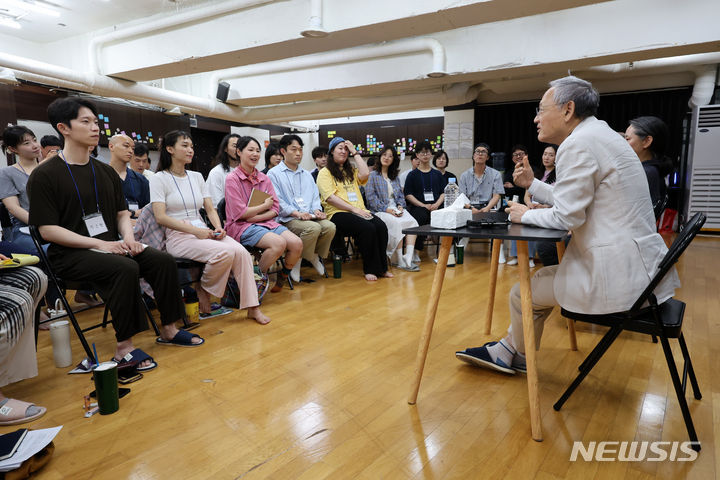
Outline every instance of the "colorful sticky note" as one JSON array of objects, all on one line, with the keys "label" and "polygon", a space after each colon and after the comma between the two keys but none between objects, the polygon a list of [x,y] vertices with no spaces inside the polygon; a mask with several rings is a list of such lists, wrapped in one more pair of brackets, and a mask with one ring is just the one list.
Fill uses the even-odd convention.
[{"label": "colorful sticky note", "polygon": [[109,122],[110,121],[109,118],[110,117],[104,116],[104,120],[105,122]]},{"label": "colorful sticky note", "polygon": [[149,144],[150,142],[151,144],[155,142],[154,141],[151,137],[149,140]]},{"label": "colorful sticky note", "polygon": [[105,132],[107,136],[110,136],[111,135],[111,131],[108,129],[106,129]]},{"label": "colorful sticky note", "polygon": [[109,124],[107,123],[105,123],[104,126],[105,129],[109,129]]},{"label": "colorful sticky note", "polygon": [[147,135],[148,137],[152,137],[152,132],[148,132]]},{"label": "colorful sticky note", "polygon": [[101,121],[104,117],[103,114],[99,114],[98,117]]}]

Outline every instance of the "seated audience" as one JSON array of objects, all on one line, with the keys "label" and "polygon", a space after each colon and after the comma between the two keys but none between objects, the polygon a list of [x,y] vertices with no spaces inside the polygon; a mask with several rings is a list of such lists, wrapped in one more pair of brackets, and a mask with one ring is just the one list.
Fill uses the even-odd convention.
[{"label": "seated audience", "polygon": [[[388,232],[388,243],[386,249],[386,254],[399,268],[409,271],[419,271],[419,267],[412,262],[416,235],[403,235],[402,230],[407,228],[418,227],[418,222],[407,212],[405,198],[398,177],[399,163],[399,157],[393,147],[388,146],[381,149],[379,160],[371,172],[365,188],[368,209],[372,212],[386,224]],[[403,237],[406,243],[404,256],[402,252],[402,247]]]},{"label": "seated audience", "polygon": [[[279,209],[278,220],[301,239],[303,246],[301,257],[310,262],[320,275],[326,274],[323,259],[327,257],[336,229],[335,224],[328,220],[322,209],[318,190],[312,175],[300,167],[303,156],[303,141],[298,135],[284,135],[279,142],[279,148],[285,159],[279,165],[268,173],[279,201]],[[300,280],[300,267],[302,262],[298,261],[290,272],[291,278],[296,282]]]},{"label": "seated audience", "polygon": [[[517,144],[512,147],[510,159],[511,158],[514,166],[523,162],[523,159],[528,158],[528,149],[523,145]],[[513,186],[505,191],[507,195],[518,195],[518,199],[521,203],[526,204],[525,198],[527,194],[526,190],[512,184]],[[510,240],[510,258],[507,262],[507,265],[513,266],[518,264],[517,255],[517,242],[514,240]],[[536,251],[536,242],[528,242],[529,258],[529,267],[534,268],[534,258]],[[512,200],[512,196],[507,199]]]},{"label": "seated audience", "polygon": [[277,142],[270,142],[267,147],[265,153],[265,166],[261,173],[267,174],[270,169],[276,166],[283,160],[283,156],[280,152],[279,147]]},{"label": "seated audience", "polygon": [[446,181],[446,184],[450,178],[457,178],[455,174],[445,170],[449,164],[449,160],[447,154],[444,150],[438,150],[433,156],[432,162],[434,167],[442,174]]},{"label": "seated audience", "polygon": [[[240,162],[238,167],[226,178],[226,227],[229,235],[242,244],[248,247],[257,247],[263,250],[258,266],[262,277],[260,283],[267,283],[268,269],[285,253],[284,266],[278,275],[274,291],[278,291],[293,268],[300,260],[303,244],[299,237],[275,220],[279,213],[280,204],[270,179],[256,168],[260,156],[261,148],[259,142],[252,137],[244,136],[237,140],[237,153]],[[265,199],[258,204],[250,206],[252,194],[255,190],[257,195],[262,194]]]},{"label": "seated audience", "polygon": [[93,103],[80,97],[65,97],[53,101],[48,108],[49,121],[64,138],[64,148],[60,155],[47,160],[35,169],[28,182],[28,192],[30,203],[29,224],[37,225],[43,238],[51,243],[47,254],[56,274],[65,279],[90,283],[106,301],[116,334],[117,344],[113,358],[121,364],[135,364],[141,372],[157,367],[155,360],[141,350],[134,348],[132,336],[148,328],[139,288],[139,277],[143,277],[153,288],[162,320],[161,335],[155,341],[161,345],[199,346],[205,341],[200,337],[178,329],[174,324],[183,318],[184,308],[178,286],[177,270],[172,256],[135,242],[119,176],[110,166],[89,157],[90,148],[98,143],[99,135],[97,111]]},{"label": "seated audience", "polygon": [[[167,252],[174,257],[191,259],[206,264],[197,289],[200,313],[207,314],[211,312],[210,294],[220,298],[224,295],[230,273],[234,275],[240,294],[240,309],[247,309],[247,316],[264,325],[271,320],[262,313],[259,307],[258,291],[254,282],[252,258],[248,251],[236,241],[227,237],[210,197],[205,181],[199,172],[186,170],[185,166],[192,162],[194,151],[192,140],[187,132],[175,130],[164,134],[158,170],[150,181],[152,209],[157,223],[165,229]],[[198,211],[204,207],[214,230],[207,227]]]},{"label": "seated audience", "polygon": [[122,134],[112,136],[108,145],[111,157],[109,164],[117,173],[121,180],[123,193],[127,202],[129,210],[131,214],[131,218],[137,218],[137,212],[150,202],[149,182],[143,175],[132,170],[128,165],[134,157],[134,142],[129,136]]},{"label": "seated audience", "polygon": [[225,136],[221,142],[215,160],[216,165],[210,170],[207,179],[207,183],[210,193],[213,205],[217,208],[218,204],[225,196],[225,183],[227,175],[233,171],[239,163],[236,153],[236,149],[237,141],[241,135],[231,133]]},{"label": "seated audience", "polygon": [[[351,142],[335,136],[330,143],[327,167],[322,169],[318,175],[317,184],[324,209],[327,215],[343,234],[350,235],[355,239],[362,258],[364,276],[367,281],[375,281],[380,277],[394,277],[388,270],[386,252],[388,237],[388,231],[384,223],[365,208],[359,186],[365,185],[369,176],[369,170],[366,164]],[[349,156],[354,157],[356,168],[351,164]]]},{"label": "seated audience", "polygon": [[314,180],[316,182],[319,171],[326,166],[328,153],[327,148],[320,146],[313,148],[311,155],[315,163],[316,167],[311,173]]},{"label": "seated audience", "polygon": [[56,155],[57,155],[58,151],[62,149],[63,143],[61,139],[54,135],[46,135],[41,138],[40,143],[41,147],[41,151],[40,162],[44,161]]},{"label": "seated audience", "polygon": [[645,116],[632,119],[625,133],[626,139],[642,163],[643,168],[647,177],[651,200],[654,206],[664,198],[667,190],[665,178],[673,170],[672,161],[665,154],[669,134],[667,125],[659,118],[652,116]]},{"label": "seated audience", "polygon": [[[403,189],[408,206],[408,211],[417,221],[420,226],[430,224],[431,212],[442,207],[444,202],[444,189],[447,184],[446,180],[438,170],[433,169],[430,163],[432,156],[431,144],[425,140],[417,144],[414,154],[418,158],[418,167],[409,172]],[[425,237],[419,236],[415,245],[417,251],[423,250]],[[419,263],[420,259],[416,252],[413,258],[414,263]]]},{"label": "seated audience", "polygon": [[148,180],[155,174],[150,169],[149,150],[146,144],[137,142],[134,147],[134,154],[133,159],[130,164],[130,168],[136,172],[141,174]]},{"label": "seated audience", "polygon": [[[40,269],[30,266],[0,270],[0,351],[0,387],[29,378],[35,377],[38,373],[35,344],[34,315],[39,302],[45,292],[47,285],[47,277]],[[46,408],[22,401],[5,397],[0,391],[0,426],[16,425],[33,421],[43,416],[46,412]],[[5,256],[0,253],[0,260],[7,260]]]},{"label": "seated audience", "polygon": [[490,157],[490,147],[484,143],[477,144],[473,153],[473,166],[461,174],[459,181],[459,186],[460,192],[465,194],[471,202],[465,208],[471,208],[473,213],[482,212],[488,212],[499,203],[501,196],[505,191],[502,182],[502,177],[499,172],[491,167],[487,166],[486,162]]}]

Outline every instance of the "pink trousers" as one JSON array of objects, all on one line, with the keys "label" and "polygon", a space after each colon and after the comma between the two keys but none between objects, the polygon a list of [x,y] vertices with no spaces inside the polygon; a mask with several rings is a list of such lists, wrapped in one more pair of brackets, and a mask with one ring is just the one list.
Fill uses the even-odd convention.
[{"label": "pink trousers", "polygon": [[237,283],[240,295],[239,305],[242,309],[259,305],[258,295],[254,275],[252,258],[249,252],[239,243],[227,235],[223,240],[199,239],[191,234],[170,229],[166,229],[166,248],[168,253],[175,257],[191,259],[206,264],[201,280],[201,287],[214,296],[220,297],[224,295],[229,275],[231,271]]}]

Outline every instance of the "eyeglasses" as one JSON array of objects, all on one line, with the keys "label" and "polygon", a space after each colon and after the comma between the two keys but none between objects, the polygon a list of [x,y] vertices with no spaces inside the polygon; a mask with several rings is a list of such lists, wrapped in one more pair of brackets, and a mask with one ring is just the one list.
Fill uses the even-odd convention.
[{"label": "eyeglasses", "polygon": [[546,106],[540,105],[534,110],[536,111],[536,115],[540,115],[545,112],[551,109],[552,107],[553,106],[559,109],[560,109],[562,105],[558,105]]},{"label": "eyeglasses", "polygon": [[478,149],[474,151],[475,156],[476,155],[488,155],[488,151],[479,149]]},{"label": "eyeglasses", "polygon": [[416,156],[428,156],[432,154],[432,152],[428,151],[423,151],[421,152],[417,152]]},{"label": "eyeglasses", "polygon": [[518,153],[513,153],[512,156],[514,158],[521,158],[526,154],[523,152],[516,152]]}]

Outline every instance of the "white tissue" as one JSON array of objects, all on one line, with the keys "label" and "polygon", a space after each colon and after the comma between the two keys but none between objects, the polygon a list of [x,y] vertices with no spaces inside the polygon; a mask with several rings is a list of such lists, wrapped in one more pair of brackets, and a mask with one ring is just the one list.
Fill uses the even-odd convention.
[{"label": "white tissue", "polygon": [[431,227],[435,228],[450,229],[455,229],[466,226],[468,220],[472,219],[472,210],[463,208],[466,204],[470,204],[470,200],[465,195],[461,193],[452,205],[446,208],[436,210],[431,212]]}]

